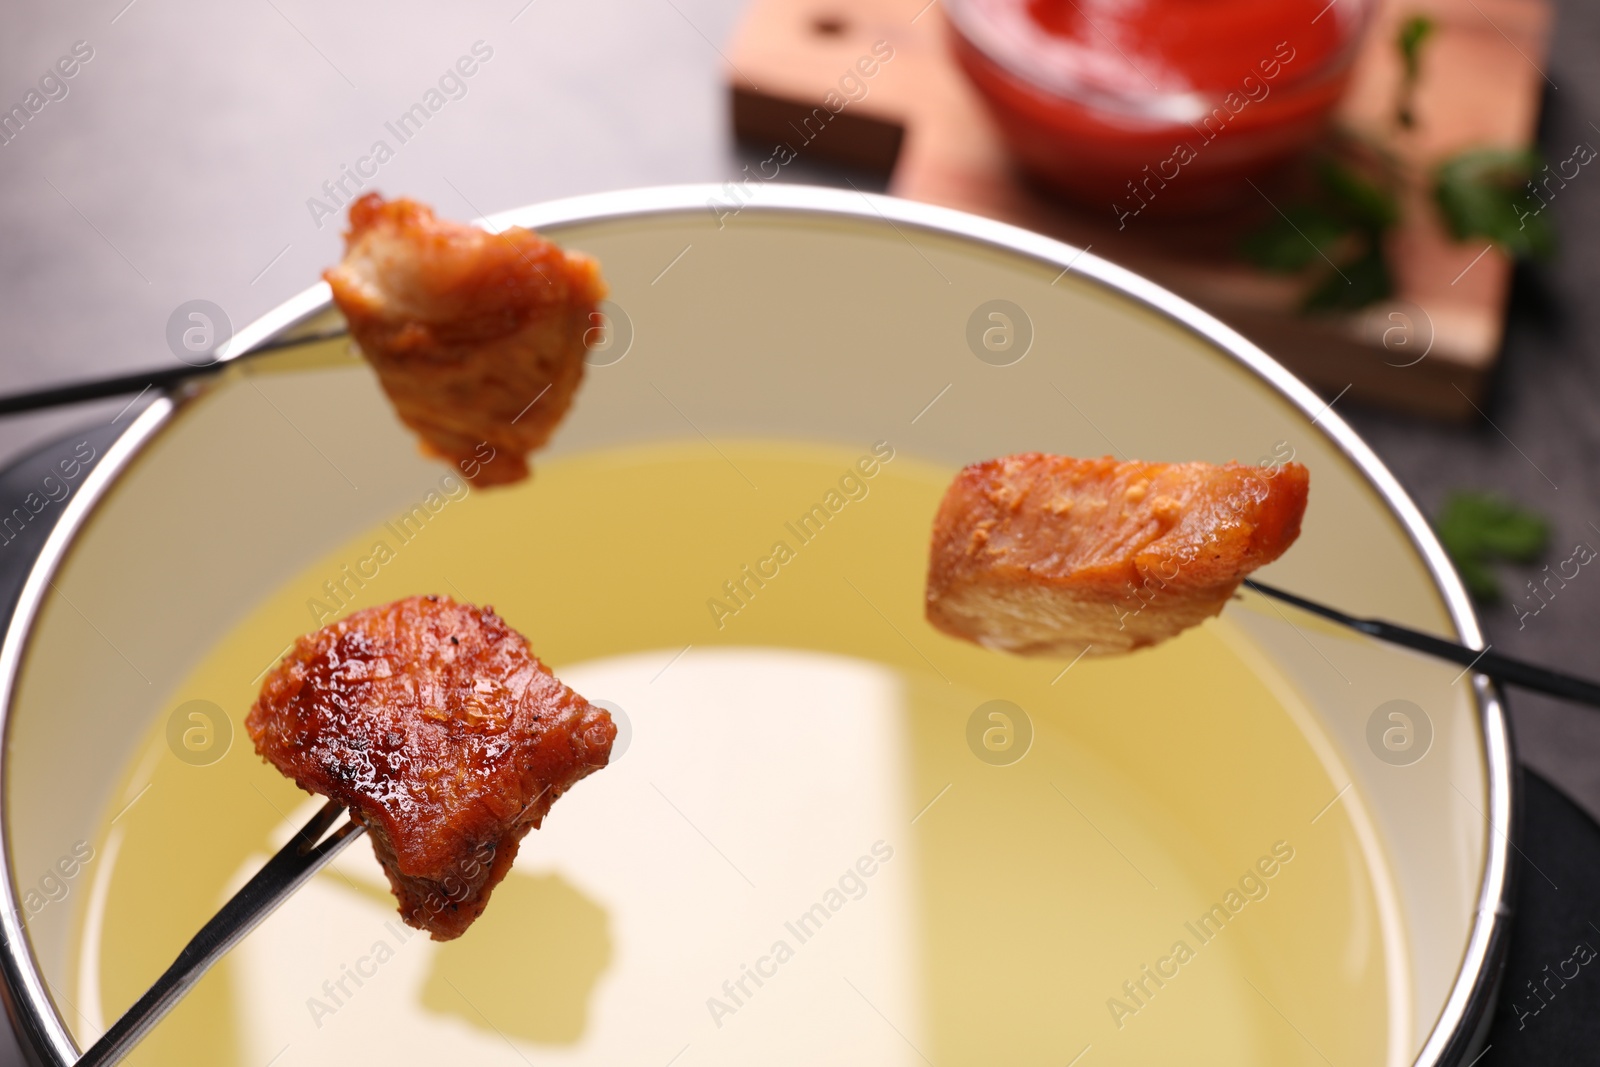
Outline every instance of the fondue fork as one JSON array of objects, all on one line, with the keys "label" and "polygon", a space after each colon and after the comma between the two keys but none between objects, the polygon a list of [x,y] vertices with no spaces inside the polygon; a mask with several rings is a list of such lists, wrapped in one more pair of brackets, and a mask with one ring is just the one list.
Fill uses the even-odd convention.
[{"label": "fondue fork", "polygon": [[121,1061],[225,953],[238,943],[334,857],[364,832],[366,827],[352,819],[328,833],[345,808],[331,800],[207,922],[160,977],[75,1063],[76,1067],[108,1067]]},{"label": "fondue fork", "polygon": [[1242,583],[1256,593],[1284,602],[1333,622],[1384,641],[1446,660],[1501,682],[1516,685],[1579,703],[1600,706],[1600,684],[1512,658],[1492,651],[1489,646],[1478,649],[1382,620],[1355,617],[1328,606],[1247,578]]},{"label": "fondue fork", "polygon": [[348,329],[343,326],[330,330],[262,343],[233,358],[220,358],[203,365],[183,365],[93,380],[21,393],[0,396],[0,416],[143,392],[152,388],[163,389],[211,376],[235,364],[238,360],[262,354],[334,340],[348,335]]}]

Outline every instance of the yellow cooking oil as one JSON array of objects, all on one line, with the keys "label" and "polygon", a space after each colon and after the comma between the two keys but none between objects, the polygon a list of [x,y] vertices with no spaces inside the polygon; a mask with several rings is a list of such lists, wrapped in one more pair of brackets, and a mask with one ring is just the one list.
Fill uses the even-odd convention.
[{"label": "yellow cooking oil", "polygon": [[556,803],[478,923],[456,942],[435,943],[401,925],[367,842],[356,843],[211,971],[129,1059],[130,1064],[561,1063],[1154,1064],[1386,1063],[1410,1045],[1387,875],[1356,823],[1358,803],[1327,805],[1348,781],[1303,731],[1310,718],[1226,614],[1158,648],[1122,657],[1038,660],[995,654],[937,633],[921,614],[929,525],[951,473],[884,442],[832,445],[730,440],[631,447],[541,462],[530,482],[491,491],[441,469],[410,506],[316,561],[226,632],[166,706],[208,702],[181,734],[155,721],[100,825],[93,888],[80,896],[75,981],[57,994],[81,1041],[126,1008],[215,910],[317,805],[255,755],[241,723],[264,673],[294,637],[359,608],[422,592],[494,605],[556,673],[627,719],[618,759]]}]

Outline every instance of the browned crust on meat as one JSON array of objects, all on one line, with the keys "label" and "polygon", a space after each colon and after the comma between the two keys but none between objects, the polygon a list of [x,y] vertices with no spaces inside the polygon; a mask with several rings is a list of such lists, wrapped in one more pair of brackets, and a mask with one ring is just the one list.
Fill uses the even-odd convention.
[{"label": "browned crust on meat", "polygon": [[438,219],[428,206],[406,199],[387,201],[374,192],[352,203],[344,261],[324,275],[360,349],[376,371],[401,420],[420,436],[424,451],[457,464],[480,485],[504,484],[527,477],[526,454],[544,445],[569,408],[582,379],[587,341],[597,326],[597,306],[607,293],[596,260],[564,250],[525,228],[512,227],[494,235],[474,226]]},{"label": "browned crust on meat", "polygon": [[292,650],[268,675],[245,723],[258,752],[302,788],[342,803],[367,827],[406,921],[442,941],[458,936],[483,910],[492,889],[506,873],[526,832],[539,826],[553,802],[573,784],[607,764],[616,728],[605,710],[590,704],[555,678],[533,654],[524,638],[488,609],[431,596],[409,598],[358,612],[297,640]]},{"label": "browned crust on meat", "polygon": [[1219,613],[1247,574],[1279,557],[1297,539],[1308,496],[1309,473],[1295,462],[1271,468],[1234,464],[1120,462],[1109,457],[1086,460],[1028,452],[974,464],[961,471],[947,490],[934,523],[927,586],[926,616],[935,627],[953,636],[1017,654],[1066,656],[1111,654],[1151,645]]}]

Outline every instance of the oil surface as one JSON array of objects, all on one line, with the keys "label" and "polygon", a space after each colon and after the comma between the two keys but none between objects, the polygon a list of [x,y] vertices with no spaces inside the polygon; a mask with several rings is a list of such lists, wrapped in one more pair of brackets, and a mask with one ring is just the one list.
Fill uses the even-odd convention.
[{"label": "oil surface", "polygon": [[240,725],[262,675],[294,636],[355,608],[427,591],[493,605],[570,686],[620,709],[626,725],[613,766],[578,785],[531,837],[482,918],[461,940],[439,945],[402,926],[367,842],[357,842],[209,974],[130,1059],[130,1064],[571,1063],[1223,1064],[1383,1063],[1390,1047],[1392,954],[1382,918],[1387,875],[1359,845],[1350,800],[1328,807],[1348,779],[1321,761],[1299,725],[1310,718],[1224,616],[1152,651],[1073,663],[1003,657],[939,635],[920,616],[928,525],[951,472],[884,449],[725,442],[618,450],[545,463],[520,487],[482,492],[458,481],[314,564],[226,635],[167,705],[206,699],[226,710],[235,735],[224,757],[179,759],[158,722],[103,818],[92,890],[82,895],[78,975],[67,1015],[85,1038],[133,1001],[197,929],[318,804],[257,759]]}]

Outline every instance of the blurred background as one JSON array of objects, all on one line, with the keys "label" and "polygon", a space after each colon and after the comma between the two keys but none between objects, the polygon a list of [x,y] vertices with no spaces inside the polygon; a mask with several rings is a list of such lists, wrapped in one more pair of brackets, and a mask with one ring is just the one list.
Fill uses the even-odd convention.
[{"label": "blurred background", "polygon": [[[1326,38],[1238,88],[1240,106],[1221,118],[1175,91],[1184,63],[1275,36],[1260,17],[1180,51],[1128,54],[1138,31],[1110,5],[1084,3],[1085,28],[1056,42],[1070,53],[1033,55],[1016,43],[1018,3],[837,3],[770,0],[515,0],[454,4],[77,0],[8,8],[0,38],[0,314],[5,324],[0,374],[6,392],[171,364],[168,317],[187,300],[214,301],[237,328],[311,284],[341,253],[342,204],[357,185],[429,201],[445,216],[468,218],[542,200],[635,186],[685,182],[802,181],[897,193],[981,211],[1096,247],[1215,309],[1309,379],[1386,461],[1471,568],[1494,648],[1589,676],[1600,675],[1600,575],[1542,583],[1600,539],[1600,166],[1587,166],[1600,142],[1600,7],[1575,0],[1441,0],[1368,9],[1361,0],[1334,0],[1318,18]],[[1600,815],[1600,716],[1520,692],[1510,701],[1522,758]],[[0,420],[0,465],[80,425],[110,423],[126,399]],[[1109,136],[1096,107],[1134,118],[1143,139]],[[1036,74],[1051,63],[1081,66],[1076,82],[1040,87]],[[1197,163],[1172,158],[1173,124],[1194,130]],[[813,148],[803,127],[819,106],[840,119]],[[771,167],[784,125],[806,149]],[[421,102],[429,116],[400,139],[391,125]],[[1248,135],[1263,138],[1255,156],[1222,158]],[[1224,119],[1247,131],[1210,141]],[[380,139],[393,151],[365,164]]]}]

